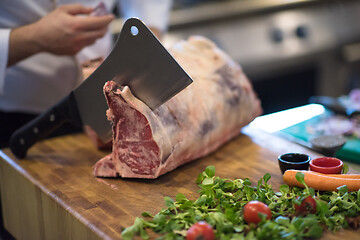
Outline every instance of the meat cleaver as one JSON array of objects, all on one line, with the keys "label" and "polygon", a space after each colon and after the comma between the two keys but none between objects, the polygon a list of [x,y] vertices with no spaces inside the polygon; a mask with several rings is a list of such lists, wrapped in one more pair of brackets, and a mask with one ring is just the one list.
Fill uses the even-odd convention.
[{"label": "meat cleaver", "polygon": [[167,51],[149,29],[145,25],[142,21],[136,18],[130,18],[125,22],[112,51],[102,64],[80,85],[67,96],[48,110],[16,131],[11,137],[9,146],[14,155],[19,158],[24,158],[29,148],[38,141],[43,139],[56,129],[66,122],[70,122],[76,126],[80,126],[88,125],[93,128],[103,142],[110,141],[112,134],[111,123],[106,118],[106,111],[108,108],[105,97],[103,93],[103,87],[106,82],[116,77],[118,84],[129,86],[133,94],[154,110],[169,99],[189,85],[193,81],[190,77]]}]

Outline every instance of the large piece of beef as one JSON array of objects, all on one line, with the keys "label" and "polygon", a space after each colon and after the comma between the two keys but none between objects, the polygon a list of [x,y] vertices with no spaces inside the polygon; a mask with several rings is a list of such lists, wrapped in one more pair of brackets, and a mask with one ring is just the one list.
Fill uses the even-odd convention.
[{"label": "large piece of beef", "polygon": [[226,142],[240,133],[240,129],[262,113],[260,102],[253,90],[249,81],[238,64],[222,51],[212,42],[202,37],[192,37],[187,41],[182,41],[169,50],[173,56],[188,73],[193,78],[194,82],[174,97],[154,111],[133,95],[127,86],[119,86],[113,81],[107,82],[104,87],[104,91],[109,107],[107,114],[109,120],[113,122],[113,140],[112,153],[97,162],[94,167],[94,175],[102,177],[155,178],[183,164],[206,155],[213,151]]}]

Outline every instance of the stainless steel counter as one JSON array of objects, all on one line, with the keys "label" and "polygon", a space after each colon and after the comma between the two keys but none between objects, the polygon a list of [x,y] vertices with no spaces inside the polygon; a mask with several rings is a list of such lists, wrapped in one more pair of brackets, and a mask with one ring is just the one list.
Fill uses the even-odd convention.
[{"label": "stainless steel counter", "polygon": [[202,1],[202,3],[192,5],[187,7],[183,7],[179,9],[175,9],[172,13],[170,19],[170,29],[181,27],[185,25],[193,25],[199,23],[201,23],[233,17],[237,17],[250,14],[263,13],[267,11],[273,11],[307,5],[316,2],[323,2],[327,0],[229,0],[227,1],[222,0],[218,1]]}]

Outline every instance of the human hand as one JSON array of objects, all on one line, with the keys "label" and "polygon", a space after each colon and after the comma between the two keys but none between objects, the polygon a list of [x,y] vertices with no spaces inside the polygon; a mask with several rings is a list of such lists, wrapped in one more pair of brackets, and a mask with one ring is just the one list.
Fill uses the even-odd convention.
[{"label": "human hand", "polygon": [[114,19],[114,15],[110,14],[102,16],[89,16],[88,14],[92,13],[93,8],[83,6],[79,4],[71,4],[65,5],[59,7],[32,25],[33,32],[36,33],[34,40],[39,49],[39,52],[48,52],[59,55],[74,55],[86,46],[93,44],[97,39],[103,37],[107,31],[109,23]]}]

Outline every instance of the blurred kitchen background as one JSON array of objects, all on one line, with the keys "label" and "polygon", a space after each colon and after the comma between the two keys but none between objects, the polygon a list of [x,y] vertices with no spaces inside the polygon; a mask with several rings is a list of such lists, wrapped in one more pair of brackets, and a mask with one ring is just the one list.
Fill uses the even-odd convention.
[{"label": "blurred kitchen background", "polygon": [[191,35],[202,35],[211,39],[241,65],[251,81],[262,102],[265,114],[306,104],[310,96],[321,95],[337,97],[346,94],[352,89],[360,86],[360,0],[175,0],[172,12],[170,16],[168,32],[163,42],[168,46]]}]

